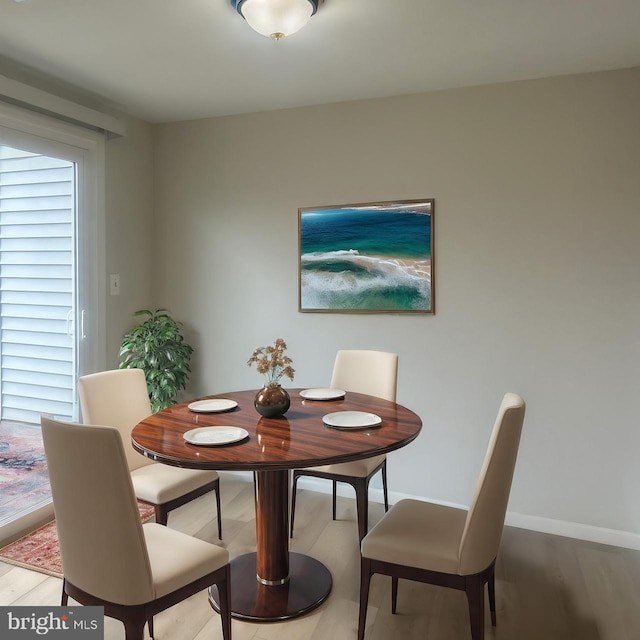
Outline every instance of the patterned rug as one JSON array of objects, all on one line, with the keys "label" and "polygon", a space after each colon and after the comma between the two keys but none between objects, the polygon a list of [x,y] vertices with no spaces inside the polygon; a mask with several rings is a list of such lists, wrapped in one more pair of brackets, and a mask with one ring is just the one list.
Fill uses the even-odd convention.
[{"label": "patterned rug", "polygon": [[49,502],[51,498],[48,476],[40,428],[36,426],[2,423],[0,427],[0,526]]},{"label": "patterned rug", "polygon": [[[4,562],[61,578],[63,575],[55,520],[47,524],[33,532],[1,549],[0,550],[0,560]],[[138,502],[141,520],[145,522],[154,516],[154,507]]]}]

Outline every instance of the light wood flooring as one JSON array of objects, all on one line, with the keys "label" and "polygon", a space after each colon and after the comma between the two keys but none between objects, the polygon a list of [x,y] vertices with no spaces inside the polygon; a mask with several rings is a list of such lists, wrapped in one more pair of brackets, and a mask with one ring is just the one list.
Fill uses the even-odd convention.
[{"label": "light wood flooring", "polygon": [[[640,552],[606,546],[507,527],[497,566],[497,628],[486,627],[486,640],[638,640],[640,636]],[[333,591],[325,603],[306,617],[283,623],[256,624],[232,621],[233,640],[352,640],[356,638],[359,586],[359,558],[354,499],[339,498],[337,522],[331,520],[331,496],[302,490],[298,494],[295,537],[291,545],[292,550],[310,554],[325,563],[333,573]],[[370,597],[366,640],[470,640],[466,598],[462,592],[404,581],[400,582],[397,616],[390,613],[390,579],[374,575]],[[221,483],[224,544],[233,556],[255,549],[253,486],[246,478],[223,473]],[[205,591],[155,617],[156,640],[217,640],[221,638],[220,618],[209,607]],[[0,562],[0,605],[59,605],[61,580]],[[207,495],[169,514],[169,526],[216,543],[213,496]],[[105,619],[105,640],[123,640],[123,627],[117,621]],[[370,509],[372,525],[383,515],[383,506],[372,502]]]}]

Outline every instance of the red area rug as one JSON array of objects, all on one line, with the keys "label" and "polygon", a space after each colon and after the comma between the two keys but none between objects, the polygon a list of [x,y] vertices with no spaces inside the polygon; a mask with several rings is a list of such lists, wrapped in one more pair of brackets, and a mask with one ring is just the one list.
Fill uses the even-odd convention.
[{"label": "red area rug", "polygon": [[[0,550],[0,560],[4,562],[40,572],[53,576],[62,578],[63,574],[62,569],[56,525],[54,520],[33,532],[1,549]],[[154,507],[138,502],[141,520],[145,522],[154,516]]]}]

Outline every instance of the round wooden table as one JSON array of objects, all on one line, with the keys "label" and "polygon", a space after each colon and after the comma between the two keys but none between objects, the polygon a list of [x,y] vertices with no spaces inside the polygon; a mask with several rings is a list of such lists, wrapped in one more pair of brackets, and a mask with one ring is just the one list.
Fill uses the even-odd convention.
[{"label": "round wooden table", "polygon": [[[304,400],[297,390],[289,390],[292,405],[283,418],[266,419],[257,414],[253,403],[256,391],[229,392],[201,399],[224,398],[237,402],[237,407],[225,413],[194,413],[188,409],[188,402],[173,406],[143,420],[132,431],[132,446],[148,458],[173,466],[197,469],[233,470],[251,470],[256,472],[256,552],[239,556],[231,561],[231,607],[234,618],[253,621],[278,621],[300,616],[320,605],[329,595],[332,584],[331,574],[322,563],[306,555],[288,552],[289,470],[358,460],[390,452],[411,443],[418,435],[423,424],[416,414],[399,404],[370,396],[350,392],[342,399],[327,401]],[[183,433],[200,426],[239,426],[248,432],[248,439],[224,446],[200,446],[186,443]],[[336,429],[323,425],[322,416],[337,411],[360,411],[373,413],[383,419],[381,425],[362,429]],[[209,594],[212,605],[219,611],[217,589],[212,587]]]}]

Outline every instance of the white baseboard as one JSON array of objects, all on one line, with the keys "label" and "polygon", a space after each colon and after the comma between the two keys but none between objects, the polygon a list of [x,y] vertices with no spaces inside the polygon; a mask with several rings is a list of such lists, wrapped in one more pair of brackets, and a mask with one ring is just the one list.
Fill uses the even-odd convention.
[{"label": "white baseboard", "polygon": [[584,524],[516,513],[508,511],[505,524],[515,527],[593,542],[636,550],[640,550],[640,534]]},{"label": "white baseboard", "polygon": [[45,504],[38,507],[26,514],[1,526],[0,527],[0,547],[4,546],[40,527],[53,519],[54,515],[52,502],[50,501]]},{"label": "white baseboard", "polygon": [[[506,524],[514,527],[593,542],[636,550],[640,550],[640,534],[590,525],[523,514],[508,511],[506,518]],[[325,480],[307,477],[298,479],[298,487],[329,494],[331,493],[331,483]],[[391,505],[402,499],[409,499],[424,500],[428,498],[396,492],[389,492],[389,501]],[[383,493],[381,489],[370,487],[369,492],[369,500],[383,504]],[[344,483],[338,483],[338,495],[345,497],[353,497],[353,489]],[[431,500],[437,503],[458,508],[468,508],[468,505],[462,505],[435,500]]]}]

